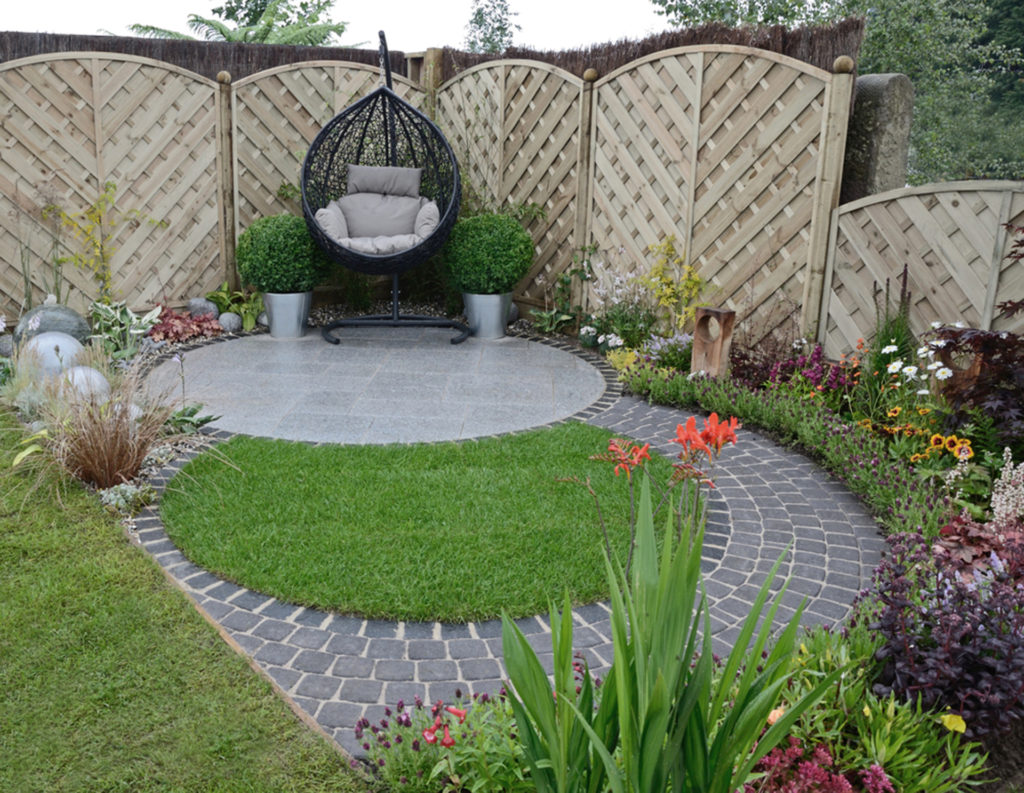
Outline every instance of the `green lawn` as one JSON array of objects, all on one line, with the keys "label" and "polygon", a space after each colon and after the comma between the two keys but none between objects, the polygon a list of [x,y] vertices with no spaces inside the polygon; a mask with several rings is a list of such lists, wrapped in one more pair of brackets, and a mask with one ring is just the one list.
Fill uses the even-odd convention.
[{"label": "green lawn", "polygon": [[[615,552],[623,554],[628,544],[628,489],[624,476],[614,476],[611,463],[589,460],[590,455],[606,451],[610,432],[587,425],[572,423],[515,435],[470,442],[363,447],[323,446],[239,437],[194,460],[165,492],[160,511],[172,539],[193,561],[234,581],[292,602],[378,618],[456,621],[497,617],[504,610],[514,617],[546,612],[549,598],[560,599],[566,587],[575,602],[591,602],[606,596],[602,535],[592,497],[582,485],[557,481],[561,477],[590,478],[599,496]],[[657,481],[666,481],[670,468],[667,459],[652,460]]]},{"label": "green lawn", "polygon": [[128,544],[119,526],[98,507],[96,499],[71,482],[57,498],[53,476],[32,493],[28,488],[34,477],[8,470],[19,433],[10,415],[0,411],[0,790],[13,793],[72,791],[186,792],[241,791],[252,793],[355,791],[367,788],[328,743],[297,720],[260,677],[228,647],[144,553]]}]

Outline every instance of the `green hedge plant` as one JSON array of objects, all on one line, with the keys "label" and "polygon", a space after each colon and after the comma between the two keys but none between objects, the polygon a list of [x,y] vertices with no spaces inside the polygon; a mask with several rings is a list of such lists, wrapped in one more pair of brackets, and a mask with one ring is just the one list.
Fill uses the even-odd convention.
[{"label": "green hedge plant", "polygon": [[325,256],[312,239],[302,218],[290,213],[258,219],[239,236],[236,252],[237,266],[243,281],[261,292],[278,293],[309,292],[325,278],[328,263]]},{"label": "green hedge plant", "polygon": [[503,294],[513,291],[516,285],[526,274],[533,260],[534,248],[531,236],[516,219],[506,214],[486,213],[461,219],[456,224],[444,250],[444,258],[450,283],[456,291],[474,294]]}]

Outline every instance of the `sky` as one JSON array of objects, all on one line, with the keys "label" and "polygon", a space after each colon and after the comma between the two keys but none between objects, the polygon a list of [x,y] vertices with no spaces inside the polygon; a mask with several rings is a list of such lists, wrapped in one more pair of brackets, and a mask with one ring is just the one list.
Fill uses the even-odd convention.
[{"label": "sky", "polygon": [[[638,38],[667,29],[666,23],[649,0],[619,0],[599,2],[592,0],[509,0],[510,9],[517,14],[514,21],[522,28],[514,37],[514,45],[543,49],[569,49],[626,38]],[[7,31],[129,35],[127,24],[142,23],[187,33],[187,15],[212,16],[210,9],[223,4],[217,0],[165,0],[155,3],[141,3],[136,0],[103,0],[93,3],[71,0],[33,2],[8,0],[0,21],[0,28]],[[473,0],[383,0],[376,2],[337,0],[333,10],[333,20],[349,23],[340,44],[352,46],[360,44],[375,50],[378,30],[385,31],[390,48],[412,53],[429,47],[462,46]]]}]

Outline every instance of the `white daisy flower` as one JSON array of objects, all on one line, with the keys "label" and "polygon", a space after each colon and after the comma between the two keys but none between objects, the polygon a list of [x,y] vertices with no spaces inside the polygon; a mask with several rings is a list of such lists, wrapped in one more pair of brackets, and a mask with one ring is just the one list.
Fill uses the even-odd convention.
[{"label": "white daisy flower", "polygon": [[931,321],[930,325],[932,329],[937,329],[941,327],[943,323],[939,321]]},{"label": "white daisy flower", "polygon": [[937,380],[943,381],[948,379],[953,376],[952,370],[947,367],[942,367],[935,372],[935,376]]},{"label": "white daisy flower", "polygon": [[920,396],[926,396],[930,395],[930,393],[929,389],[925,388],[924,389],[920,389],[914,393]]},{"label": "white daisy flower", "polygon": [[926,369],[933,372],[934,371],[942,366],[942,363],[939,361],[932,361],[927,365]]},{"label": "white daisy flower", "polygon": [[897,360],[890,363],[887,368],[887,372],[890,374],[896,374],[900,372],[903,368],[903,364],[902,360]]},{"label": "white daisy flower", "polygon": [[918,358],[923,358],[933,354],[928,346],[922,346],[917,349],[916,354]]},{"label": "white daisy flower", "polygon": [[898,351],[898,346],[894,344],[891,344],[886,346],[881,349],[881,354],[890,354],[894,353]]},{"label": "white daisy flower", "polygon": [[934,349],[941,349],[947,345],[947,341],[944,339],[937,340],[929,341],[929,345]]},{"label": "white daisy flower", "polygon": [[912,379],[916,378],[918,371],[918,366],[908,365],[901,370],[903,375],[908,379]]}]

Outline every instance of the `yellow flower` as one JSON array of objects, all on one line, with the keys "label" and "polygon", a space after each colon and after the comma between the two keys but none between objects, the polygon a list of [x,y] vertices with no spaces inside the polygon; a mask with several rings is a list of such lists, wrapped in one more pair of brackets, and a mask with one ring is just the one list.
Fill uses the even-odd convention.
[{"label": "yellow flower", "polygon": [[857,425],[863,428],[868,429],[872,429],[872,423],[870,418],[863,418],[857,422]]},{"label": "yellow flower", "polygon": [[969,443],[970,442],[962,442],[955,447],[952,451],[954,456],[958,459],[970,459],[974,456],[974,452]]},{"label": "yellow flower", "polygon": [[866,718],[871,716],[871,710],[869,706],[865,705],[862,711]]},{"label": "yellow flower", "polygon": [[919,408],[917,412],[920,416],[924,416],[929,414],[932,410],[928,408]]},{"label": "yellow flower", "polygon": [[940,434],[935,434],[931,436],[929,443],[931,447],[936,448],[940,448],[944,447],[946,438]]},{"label": "yellow flower", "polygon": [[910,462],[918,462],[926,458],[926,455],[918,454],[920,453],[915,453],[910,456]]},{"label": "yellow flower", "polygon": [[940,717],[940,721],[948,730],[961,733],[964,733],[966,729],[966,724],[964,720],[959,714],[947,713]]},{"label": "yellow flower", "polygon": [[957,446],[960,445],[960,440],[954,435],[949,435],[944,440],[944,444],[945,448],[951,452],[954,452]]},{"label": "yellow flower", "polygon": [[897,406],[892,408],[887,411],[887,417],[898,417],[901,411],[901,406]]}]

